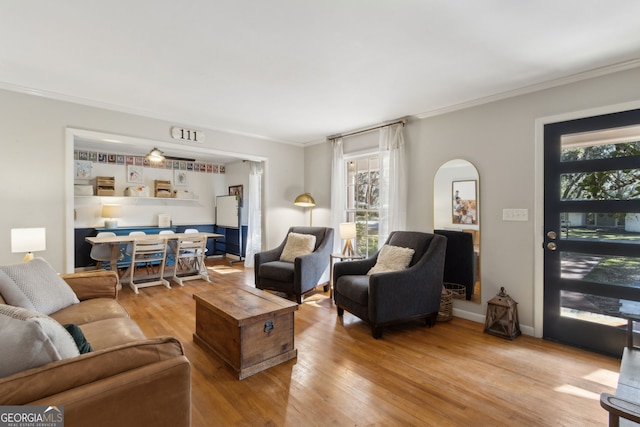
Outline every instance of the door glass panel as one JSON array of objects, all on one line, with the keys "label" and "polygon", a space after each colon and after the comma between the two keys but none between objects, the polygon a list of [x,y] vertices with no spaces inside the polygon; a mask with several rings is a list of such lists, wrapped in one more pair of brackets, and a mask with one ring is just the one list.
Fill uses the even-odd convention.
[{"label": "door glass panel", "polygon": [[636,288],[640,288],[640,258],[627,256],[600,255],[574,252],[563,252],[560,253],[561,267],[561,278],[566,279],[581,280],[608,285],[616,285]]},{"label": "door glass panel", "polygon": [[626,312],[633,313],[638,313],[640,309],[640,303],[638,302],[577,292],[563,290],[561,293],[561,317],[569,318],[616,327],[626,326],[627,321],[620,317],[620,313]]},{"label": "door glass panel", "polygon": [[562,174],[560,178],[561,192],[561,200],[629,200],[640,199],[640,169],[628,169],[626,170],[611,170],[588,172],[579,172]]},{"label": "door glass panel", "polygon": [[570,134],[566,134],[561,137],[561,162],[590,160],[640,155],[640,125],[634,125],[594,131]]},{"label": "door glass panel", "polygon": [[597,145],[588,147],[570,148],[563,148],[561,154],[561,162],[591,160],[611,158],[614,157],[625,157],[637,155],[640,155],[640,142],[638,141],[626,143]]},{"label": "door glass panel", "polygon": [[587,241],[593,241],[623,243],[631,243],[636,244],[640,243],[640,213],[612,213],[562,212],[560,216],[561,239],[583,239]]}]

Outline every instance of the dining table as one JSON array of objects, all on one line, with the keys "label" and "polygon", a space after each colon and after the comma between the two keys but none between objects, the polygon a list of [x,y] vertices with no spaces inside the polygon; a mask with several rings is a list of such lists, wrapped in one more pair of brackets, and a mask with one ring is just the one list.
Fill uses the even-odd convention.
[{"label": "dining table", "polygon": [[[161,241],[166,241],[169,246],[173,246],[178,239],[186,237],[203,237],[215,239],[224,238],[224,235],[215,233],[205,232],[200,232],[196,233],[179,233],[157,234],[127,235],[105,236],[98,237],[96,236],[87,237],[84,239],[92,245],[101,244],[107,244],[111,246],[110,266],[117,266],[122,254],[121,249],[121,245],[131,244],[138,240],[142,240],[157,239]],[[126,270],[120,277],[124,278],[128,276]]]}]

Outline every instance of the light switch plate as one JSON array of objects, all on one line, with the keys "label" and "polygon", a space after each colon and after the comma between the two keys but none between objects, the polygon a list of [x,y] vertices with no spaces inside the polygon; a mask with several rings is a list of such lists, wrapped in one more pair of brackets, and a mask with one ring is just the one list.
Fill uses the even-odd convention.
[{"label": "light switch plate", "polygon": [[503,221],[528,221],[528,209],[503,209]]}]

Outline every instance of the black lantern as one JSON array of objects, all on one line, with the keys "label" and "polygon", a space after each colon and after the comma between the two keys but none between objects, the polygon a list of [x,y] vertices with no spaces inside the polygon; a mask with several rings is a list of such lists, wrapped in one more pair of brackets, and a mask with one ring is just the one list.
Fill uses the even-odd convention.
[{"label": "black lantern", "polygon": [[501,287],[500,291],[495,297],[488,301],[484,332],[512,340],[522,333],[519,328],[519,323],[517,311],[517,304],[505,291],[504,287]]}]

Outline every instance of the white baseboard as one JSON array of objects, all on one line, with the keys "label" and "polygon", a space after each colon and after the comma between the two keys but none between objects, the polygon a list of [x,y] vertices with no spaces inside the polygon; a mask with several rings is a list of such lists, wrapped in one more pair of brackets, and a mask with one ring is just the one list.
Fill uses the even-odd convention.
[{"label": "white baseboard", "polygon": [[[468,320],[483,324],[485,323],[485,315],[480,314],[459,309],[453,308],[452,312],[453,316],[462,318]],[[527,335],[534,336],[534,328],[530,326],[520,324],[519,326],[522,334]]]}]

